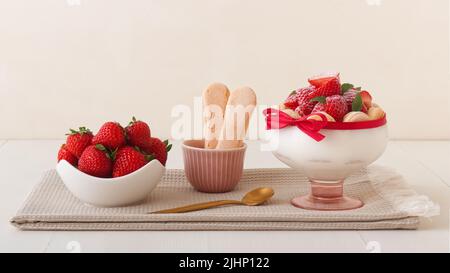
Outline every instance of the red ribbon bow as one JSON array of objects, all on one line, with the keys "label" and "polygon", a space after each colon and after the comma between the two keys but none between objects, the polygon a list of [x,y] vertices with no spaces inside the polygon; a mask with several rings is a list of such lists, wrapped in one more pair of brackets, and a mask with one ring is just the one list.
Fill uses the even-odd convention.
[{"label": "red ribbon bow", "polygon": [[[270,108],[263,111],[266,118],[266,125],[268,130],[273,129],[280,129],[284,128],[288,126],[295,126],[305,133],[318,142],[322,141],[326,137],[319,132],[328,124],[328,120],[326,116],[321,113],[316,113],[296,119],[281,111],[274,109]],[[312,119],[307,119],[311,116],[320,116],[322,120],[320,121]]]}]

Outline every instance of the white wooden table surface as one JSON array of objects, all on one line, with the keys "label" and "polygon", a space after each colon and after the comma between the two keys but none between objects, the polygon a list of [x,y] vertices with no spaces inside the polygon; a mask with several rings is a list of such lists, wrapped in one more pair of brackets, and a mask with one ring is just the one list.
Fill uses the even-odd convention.
[{"label": "white wooden table surface", "polygon": [[[423,220],[420,229],[415,231],[345,231],[249,232],[75,232],[29,232],[19,231],[10,225],[9,221],[41,176],[42,172],[55,167],[55,157],[62,140],[4,141],[0,140],[0,252],[68,252],[72,242],[80,246],[82,252],[370,252],[372,246],[383,252],[449,252],[450,159],[450,141],[392,141],[386,152],[377,163],[394,167],[407,178],[408,182],[420,193],[428,195],[441,206],[441,215],[430,220]],[[246,162],[246,168],[285,167],[279,162],[269,153],[260,151],[258,143],[252,142],[249,146]],[[181,150],[177,142],[171,153],[168,164],[168,168],[182,168]]]}]

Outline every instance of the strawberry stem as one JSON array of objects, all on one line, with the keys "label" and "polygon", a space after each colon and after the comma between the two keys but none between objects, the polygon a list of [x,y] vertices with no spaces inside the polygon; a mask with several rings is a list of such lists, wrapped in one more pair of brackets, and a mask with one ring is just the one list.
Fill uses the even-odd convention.
[{"label": "strawberry stem", "polygon": [[102,144],[99,144],[95,145],[95,148],[100,151],[104,152],[106,154],[107,158],[113,161],[115,160],[118,149],[117,147],[114,151],[113,151],[107,148],[103,145]]},{"label": "strawberry stem", "polygon": [[69,129],[70,132],[67,134],[65,135],[74,135],[78,134],[82,135],[87,134],[92,134],[92,132],[86,127],[79,127],[79,130],[78,131],[73,129]]},{"label": "strawberry stem", "polygon": [[128,126],[132,126],[133,125],[138,121],[135,116],[133,116],[131,121],[129,122]]},{"label": "strawberry stem", "polygon": [[98,145],[95,145],[96,149],[102,151],[107,151],[107,149],[104,145],[100,144],[96,144]]},{"label": "strawberry stem", "polygon": [[163,141],[163,142],[166,147],[166,151],[169,152],[172,148],[172,144],[169,144],[169,140],[167,139]]},{"label": "strawberry stem", "polygon": [[153,154],[151,155],[144,155],[146,161],[147,160],[149,162],[155,159],[154,155]]}]

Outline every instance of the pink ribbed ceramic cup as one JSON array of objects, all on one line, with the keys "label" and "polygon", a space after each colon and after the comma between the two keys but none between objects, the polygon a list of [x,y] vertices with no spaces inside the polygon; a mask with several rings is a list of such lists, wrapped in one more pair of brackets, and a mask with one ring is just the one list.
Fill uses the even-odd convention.
[{"label": "pink ribbed ceramic cup", "polygon": [[245,153],[247,147],[245,143],[241,148],[223,150],[213,149],[204,149],[204,140],[189,140],[184,142],[182,146],[185,171],[187,179],[196,190],[209,193],[220,193],[232,191],[236,186],[242,177]]}]

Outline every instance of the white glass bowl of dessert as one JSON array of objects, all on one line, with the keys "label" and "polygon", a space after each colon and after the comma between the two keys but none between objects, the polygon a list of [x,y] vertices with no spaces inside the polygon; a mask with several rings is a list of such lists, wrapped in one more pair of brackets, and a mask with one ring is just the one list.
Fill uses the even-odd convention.
[{"label": "white glass bowl of dessert", "polygon": [[292,204],[303,209],[322,210],[344,210],[360,208],[364,202],[354,197],[344,196],[344,182],[346,178],[377,160],[385,151],[388,141],[388,133],[386,116],[383,110],[377,105],[372,103],[372,98],[369,92],[354,87],[350,84],[340,84],[339,74],[335,73],[308,79],[310,86],[292,92],[284,103],[280,106],[280,110],[270,109],[265,111],[268,128],[267,132],[270,145],[274,155],[280,160],[292,168],[300,170],[306,175],[311,183],[311,192],[306,195],[294,198]]},{"label": "white glass bowl of dessert", "polygon": [[343,195],[344,180],[352,174],[371,164],[381,156],[385,150],[388,140],[388,132],[386,124],[376,128],[352,130],[336,130],[324,129],[320,131],[326,138],[318,142],[302,132],[296,127],[292,126],[277,130],[268,130],[270,143],[273,150],[273,154],[281,161],[292,168],[302,170],[311,182],[311,194],[294,198],[291,203],[299,208],[318,210],[340,210],[355,209],[363,206],[363,202],[359,199],[347,197]]}]

